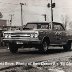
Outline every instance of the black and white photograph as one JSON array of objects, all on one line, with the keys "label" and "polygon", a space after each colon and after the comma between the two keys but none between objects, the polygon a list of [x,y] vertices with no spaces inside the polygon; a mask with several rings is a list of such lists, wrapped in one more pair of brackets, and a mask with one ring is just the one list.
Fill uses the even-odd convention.
[{"label": "black and white photograph", "polygon": [[72,0],[36,0],[0,0],[0,72],[72,72]]}]

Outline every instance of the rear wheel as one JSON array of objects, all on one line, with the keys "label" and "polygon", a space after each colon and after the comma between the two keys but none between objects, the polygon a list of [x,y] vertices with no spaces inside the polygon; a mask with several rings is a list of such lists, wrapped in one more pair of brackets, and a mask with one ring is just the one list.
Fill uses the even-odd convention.
[{"label": "rear wheel", "polygon": [[11,43],[9,43],[9,49],[11,53],[17,53],[18,49],[19,48],[15,45],[17,44]]},{"label": "rear wheel", "polygon": [[71,43],[66,43],[68,44],[63,45],[64,50],[67,51],[71,49]]}]

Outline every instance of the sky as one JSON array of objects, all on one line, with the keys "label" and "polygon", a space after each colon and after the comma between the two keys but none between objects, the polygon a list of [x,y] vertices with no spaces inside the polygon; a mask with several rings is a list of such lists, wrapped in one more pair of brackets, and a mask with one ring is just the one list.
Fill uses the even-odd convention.
[{"label": "sky", "polygon": [[[51,20],[51,12],[50,8],[47,7],[47,4],[50,3],[51,0],[0,0],[0,12],[2,13],[3,17],[4,18],[0,18],[1,19],[7,20],[7,24],[9,25],[9,21],[11,18],[11,14],[12,16],[12,25],[14,26],[18,25],[17,26],[21,25],[21,8],[20,3],[24,3],[23,8],[23,22],[24,26],[27,22],[31,22],[35,21],[36,22],[45,21],[44,14],[48,15],[47,16],[47,22],[50,22]],[[63,23],[63,22],[67,17],[68,22],[71,23],[72,21],[72,0],[53,0],[53,3],[57,3],[56,4],[55,8],[53,8],[53,14],[54,18],[53,18],[55,22],[59,22]],[[68,28],[70,28],[69,26]]]}]

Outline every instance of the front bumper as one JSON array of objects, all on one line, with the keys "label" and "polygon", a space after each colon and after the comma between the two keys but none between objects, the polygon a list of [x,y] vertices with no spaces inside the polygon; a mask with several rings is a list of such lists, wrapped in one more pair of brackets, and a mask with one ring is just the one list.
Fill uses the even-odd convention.
[{"label": "front bumper", "polygon": [[42,41],[37,38],[26,38],[20,39],[16,39],[6,38],[8,39],[4,38],[3,41],[7,43],[10,42],[14,42],[15,43],[20,42],[24,44],[27,43],[28,44],[29,43],[40,44],[41,42]]}]

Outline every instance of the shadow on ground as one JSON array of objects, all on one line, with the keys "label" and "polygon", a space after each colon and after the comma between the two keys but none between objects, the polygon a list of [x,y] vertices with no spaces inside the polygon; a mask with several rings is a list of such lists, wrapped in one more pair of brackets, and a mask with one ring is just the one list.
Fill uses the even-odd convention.
[{"label": "shadow on ground", "polygon": [[31,51],[27,50],[23,50],[18,52],[18,54],[52,54],[61,53],[68,52],[72,51],[72,49],[68,51],[64,51],[63,49],[48,49],[48,51],[46,52],[42,52],[38,50],[29,50]]}]

